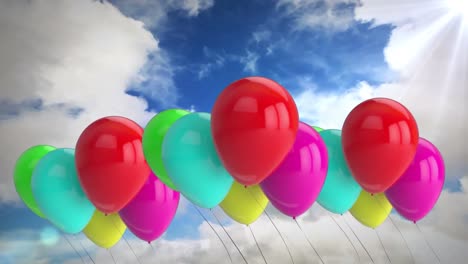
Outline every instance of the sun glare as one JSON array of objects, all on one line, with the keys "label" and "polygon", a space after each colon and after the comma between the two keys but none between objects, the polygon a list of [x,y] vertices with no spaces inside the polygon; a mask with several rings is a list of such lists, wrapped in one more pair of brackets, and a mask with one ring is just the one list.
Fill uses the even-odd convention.
[{"label": "sun glare", "polygon": [[446,0],[446,2],[449,8],[453,11],[464,16],[468,16],[468,0]]}]

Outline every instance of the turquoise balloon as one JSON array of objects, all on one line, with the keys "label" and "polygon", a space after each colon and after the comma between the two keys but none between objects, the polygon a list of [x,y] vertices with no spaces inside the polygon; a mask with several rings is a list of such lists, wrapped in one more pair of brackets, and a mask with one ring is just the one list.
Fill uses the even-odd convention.
[{"label": "turquoise balloon", "polygon": [[204,208],[213,208],[223,201],[227,195],[234,181],[232,177],[225,169],[217,154],[211,132],[211,115],[207,113],[190,113],[177,120],[169,129],[163,140],[162,151],[162,155],[163,163],[171,180],[179,191],[189,200],[193,203]]},{"label": "turquoise balloon", "polygon": [[95,208],[86,196],[81,187],[77,174],[75,163],[74,149],[63,148],[54,150],[45,155],[38,163],[33,172],[32,181],[32,189],[33,195],[40,209],[49,221],[65,233],[74,234],[81,232],[86,226],[92,218]]},{"label": "turquoise balloon", "polygon": [[332,213],[342,214],[348,211],[355,203],[360,195],[361,189],[360,185],[355,181],[350,171],[346,162],[342,148],[341,137],[341,130],[333,129],[323,130],[319,132],[327,147],[329,162],[328,170],[325,182],[317,200],[320,205]]}]

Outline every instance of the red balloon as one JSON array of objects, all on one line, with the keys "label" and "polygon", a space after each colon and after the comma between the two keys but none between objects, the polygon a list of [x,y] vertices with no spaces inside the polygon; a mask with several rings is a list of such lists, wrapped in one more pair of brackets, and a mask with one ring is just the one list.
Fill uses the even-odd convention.
[{"label": "red balloon", "polygon": [[237,81],[229,85],[218,97],[212,110],[211,120],[212,132],[216,149],[227,171],[240,183],[247,186],[258,184],[272,173],[275,168],[279,165],[293,146],[298,128],[298,110],[292,97],[287,90],[277,83],[269,79],[261,77],[249,77]]},{"label": "red balloon", "polygon": [[150,173],[150,169],[145,160],[142,148],[142,141],[143,129],[137,124],[131,120],[121,117],[106,117],[96,121],[87,127],[80,136],[75,149],[75,158],[79,179],[82,187],[89,200],[93,203],[98,210],[104,213],[111,214],[119,211],[129,203],[142,187],[146,181]]},{"label": "red balloon", "polygon": [[363,102],[353,109],[346,119],[342,129],[342,143],[346,161],[355,179],[361,186],[365,190],[370,193],[380,193],[386,190],[401,177],[411,163],[415,156],[416,150],[418,145],[419,135],[417,124],[413,116],[408,109],[399,103],[393,100],[385,98],[375,98]]}]

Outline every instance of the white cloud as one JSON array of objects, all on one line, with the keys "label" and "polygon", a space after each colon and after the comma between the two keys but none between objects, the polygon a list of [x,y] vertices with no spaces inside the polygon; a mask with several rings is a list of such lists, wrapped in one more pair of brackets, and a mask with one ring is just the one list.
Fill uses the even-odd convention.
[{"label": "white cloud", "polygon": [[354,5],[358,4],[359,1],[355,0],[279,0],[276,7],[285,11],[286,15],[294,17],[295,27],[300,30],[305,29],[317,29],[317,28],[329,30],[334,32],[337,31],[346,31],[354,22]]},{"label": "white cloud", "polygon": [[[326,128],[340,128],[346,116],[355,105],[369,98],[382,96],[396,99],[408,107],[417,120],[421,136],[433,142],[442,152],[446,164],[447,176],[452,181],[467,173],[468,145],[464,139],[464,133],[468,127],[468,117],[466,108],[468,80],[466,76],[468,69],[468,53],[464,47],[468,46],[468,28],[455,13],[448,13],[446,8],[441,7],[441,2],[415,0],[410,2],[403,1],[361,1],[360,7],[356,9],[356,19],[373,22],[375,26],[388,23],[394,25],[388,44],[384,52],[386,61],[391,69],[397,73],[399,78],[392,82],[373,87],[362,81],[356,86],[346,91],[337,91],[326,93],[316,91],[314,83],[309,79],[303,79],[298,82],[303,91],[295,95],[301,118],[311,123]],[[463,231],[467,223],[468,196],[467,191],[468,177],[460,178],[461,192],[452,192],[444,190],[433,210],[419,224],[423,227],[424,237],[409,221],[396,220],[410,244],[416,258],[426,263],[436,261],[424,241],[425,236],[445,263],[462,263],[466,257],[466,244],[468,233]],[[393,227],[393,232],[387,235],[394,244],[398,234]],[[402,250],[390,249],[401,254]],[[316,220],[319,215],[312,218]]]},{"label": "white cloud", "polygon": [[298,81],[301,92],[294,96],[295,101],[298,107],[299,115],[301,120],[311,125],[322,127],[324,129],[341,129],[343,122],[350,111],[358,104],[363,101],[373,97],[374,91],[372,87],[365,82],[361,82],[355,87],[344,91],[336,92],[320,93],[315,90],[315,84],[309,79],[305,78]]},{"label": "white cloud", "polygon": [[[59,147],[74,147],[79,134],[94,120],[109,115],[121,115],[132,119],[144,125],[155,113],[146,112],[147,104],[144,100],[125,94],[129,83],[145,80],[145,67],[155,67],[165,71],[170,71],[170,64],[166,61],[157,41],[149,31],[145,30],[141,22],[128,18],[121,14],[118,9],[107,3],[103,4],[93,1],[75,1],[69,0],[59,3],[44,1],[17,1],[0,3],[0,33],[3,37],[0,49],[0,83],[1,91],[0,102],[7,103],[8,107],[0,107],[1,111],[9,111],[14,105],[17,111],[16,116],[9,113],[2,113],[0,123],[2,172],[0,176],[0,201],[18,201],[13,185],[13,166],[20,153],[29,147],[38,144],[50,144]],[[156,85],[140,92],[159,94],[161,101],[173,101],[172,84],[172,75],[160,74],[149,77],[149,81]],[[37,100],[36,107],[24,106],[24,101]],[[82,109],[80,115],[70,115],[70,110]],[[148,63],[147,59],[149,54],[153,57]]]},{"label": "white cloud", "polygon": [[254,52],[247,50],[246,55],[239,58],[240,63],[244,64],[244,69],[242,69],[246,72],[254,74],[257,72],[257,62],[260,58],[260,56],[255,52]]},{"label": "white cloud", "polygon": [[[363,226],[352,218],[348,213],[343,216],[335,215],[331,216],[322,209],[321,216],[313,221],[307,220],[307,215],[316,213],[318,207],[314,207],[298,219],[303,230],[326,263],[355,263],[358,259],[352,246],[343,232],[347,234],[357,249],[361,263],[372,263],[352,231],[356,234],[373,259],[375,263],[385,263],[386,255],[378,239],[377,231],[393,263],[412,263],[410,254],[404,241],[391,221],[387,221],[375,230]],[[142,263],[158,262],[163,263],[229,263],[228,257],[223,246],[208,224],[204,222],[198,228],[198,234],[192,234],[194,239],[167,240],[163,238],[154,241],[151,246],[129,234],[124,235],[131,247],[131,250],[123,238],[110,250],[118,263],[136,263],[136,258],[132,249]],[[425,240],[434,248],[443,263],[462,263],[468,256],[462,238],[466,241],[467,237],[444,232],[448,229],[435,229],[429,225],[430,220],[420,222],[422,233],[411,223],[393,215],[392,220],[401,231],[417,263],[432,263],[436,260]],[[77,263],[82,261],[62,235],[57,244],[47,246],[39,241],[39,230],[16,231],[0,236],[0,249],[17,263],[30,263],[42,259],[46,264],[59,257],[67,256],[71,260],[65,263]],[[318,259],[301,231],[292,219],[278,214],[270,207],[269,212],[286,241],[296,264],[309,263]],[[267,217],[262,215],[251,227],[268,263],[290,263],[289,255],[280,237]],[[223,225],[249,263],[262,263],[263,261],[248,227],[233,222]],[[96,263],[113,263],[108,251],[97,247],[83,235],[72,236],[68,235],[69,240],[85,259],[87,251]],[[235,263],[243,262],[241,256],[217,222],[211,223],[226,245]],[[223,223],[228,216],[221,216],[221,209],[216,209],[216,213]],[[31,253],[25,256],[25,248]],[[468,197],[464,191],[464,200]],[[331,218],[335,219],[336,223]]]},{"label": "white cloud", "polygon": [[140,20],[144,22],[147,27],[156,29],[157,30],[165,30],[157,27],[168,18],[168,12],[173,11],[183,11],[188,16],[197,16],[202,12],[211,8],[214,4],[214,0],[160,0],[156,1],[152,0],[118,0],[114,2],[122,11],[125,14],[132,17],[136,17]]},{"label": "white cloud", "polygon": [[468,52],[466,48],[468,44],[468,25],[462,21],[457,12],[448,10],[443,1],[425,1],[417,0],[410,2],[401,0],[388,2],[379,8],[378,4],[383,1],[362,1],[362,6],[356,10],[357,19],[373,20],[375,24],[390,23],[398,25],[393,31],[385,52],[386,61],[393,70],[400,74],[400,78],[397,82],[380,86],[377,94],[397,99],[410,109],[416,118],[420,129],[420,135],[434,142],[441,151],[449,169],[461,173],[468,170],[466,163],[468,159],[468,144],[463,139],[468,128],[468,112],[466,107],[468,80],[466,73],[468,72]]},{"label": "white cloud", "polygon": [[362,1],[360,6],[356,9],[356,19],[367,21],[374,21],[375,25],[390,23],[396,25],[391,34],[389,42],[384,52],[386,61],[391,69],[397,73],[399,78],[392,83],[385,83],[376,87],[371,87],[363,81],[355,87],[345,92],[337,91],[326,94],[315,91],[309,88],[296,95],[301,117],[322,126],[340,128],[346,116],[354,106],[366,99],[380,96],[395,99],[410,109],[417,121],[421,136],[433,142],[441,151],[444,157],[449,177],[458,177],[468,170],[466,163],[468,159],[468,146],[464,139],[464,133],[468,128],[468,112],[466,107],[468,80],[466,76],[468,69],[468,52],[464,47],[468,46],[468,25],[462,23],[458,16],[449,12],[436,3],[416,0],[410,3],[402,1]]},{"label": "white cloud", "polygon": [[202,79],[206,77],[212,72],[223,67],[228,56],[219,54],[205,46],[203,48],[203,53],[205,57],[209,62],[200,65],[198,73],[198,79]]},{"label": "white cloud", "polygon": [[251,41],[253,41],[258,44],[258,43],[262,42],[267,41],[271,38],[272,32],[268,30],[260,30],[252,33],[252,37]]}]

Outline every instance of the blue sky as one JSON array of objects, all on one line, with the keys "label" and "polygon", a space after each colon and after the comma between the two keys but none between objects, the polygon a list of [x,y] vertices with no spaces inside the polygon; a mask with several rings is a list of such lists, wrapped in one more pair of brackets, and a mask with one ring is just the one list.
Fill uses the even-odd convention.
[{"label": "blue sky", "polygon": [[[414,77],[409,84],[400,80],[401,75],[435,76],[432,66],[445,61],[441,58],[431,59],[433,49],[429,44],[416,42],[411,37],[413,31],[401,36],[408,29],[402,21],[418,21],[413,28],[430,23],[411,16],[412,12],[395,12],[394,18],[381,11],[368,1],[358,11],[357,0],[312,0],[290,1],[245,0],[141,1],[116,0],[111,2],[118,10],[109,7],[109,3],[77,4],[66,4],[68,13],[58,7],[21,4],[12,11],[24,10],[31,13],[38,8],[38,28],[34,27],[36,20],[25,21],[24,37],[38,37],[39,41],[29,43],[12,58],[20,64],[0,77],[2,87],[12,87],[0,96],[0,133],[12,135],[13,128],[38,132],[23,136],[14,147],[6,137],[1,136],[7,152],[15,154],[20,145],[46,143],[39,140],[51,139],[58,144],[70,144],[83,125],[95,116],[114,111],[146,120],[156,112],[175,107],[209,113],[221,90],[236,80],[248,76],[265,76],[282,84],[297,99],[301,120],[312,120],[338,128],[346,111],[370,95],[384,94],[405,99],[420,119],[423,135],[432,135],[434,114],[423,115],[433,110],[418,99],[422,94],[439,98],[439,87],[432,89],[424,77]],[[431,228],[449,236],[447,244],[454,243],[461,248],[468,238],[457,237],[449,227],[442,227],[441,222],[455,212],[451,204],[467,204],[468,170],[463,160],[464,150],[455,149],[456,144],[449,140],[461,136],[459,126],[442,123],[452,134],[433,140],[439,143],[448,161],[447,189],[441,206],[428,223]],[[50,230],[52,224],[39,218],[19,203],[10,180],[0,182],[5,197],[0,196],[0,238],[14,239],[16,232],[32,231],[18,240],[40,241],[42,230]],[[165,243],[189,240],[197,241],[208,237],[203,218],[185,200],[164,237]],[[411,63],[420,59],[400,50],[404,45],[402,39],[419,45],[422,57],[427,56],[425,63]],[[0,262],[5,258],[19,258],[23,252],[8,247],[5,255],[0,253]],[[446,100],[460,106],[460,89],[454,88]],[[118,51],[132,51],[119,57],[114,53],[107,57],[106,48],[115,43]],[[72,253],[59,251],[52,263],[77,256]],[[49,17],[48,9],[66,14],[55,23]],[[467,211],[457,210],[455,227],[466,223],[463,217]],[[441,122],[448,122],[454,116],[451,108],[447,105]],[[51,130],[50,120],[55,120],[55,113],[58,121],[66,121],[59,129]],[[0,22],[0,34],[5,35],[13,28],[21,31],[21,27],[2,27]],[[113,33],[122,37],[115,42],[97,39],[111,37]],[[82,8],[82,18],[75,18],[70,10]],[[81,49],[90,51],[84,55],[66,57]],[[235,230],[230,220],[223,214],[223,224]],[[3,162],[12,168],[13,155],[8,155]],[[93,97],[98,98],[108,110],[99,109]],[[31,90],[23,89],[23,79],[30,81]],[[90,26],[97,26],[94,30],[88,40],[86,33]],[[211,212],[203,209],[204,214],[216,224]],[[5,15],[16,26],[23,23]],[[100,16],[109,16],[109,23],[99,20]],[[77,30],[83,30],[84,34],[66,35]],[[48,26],[52,28],[42,36],[40,31]],[[45,120],[43,126],[32,123],[36,120]],[[144,27],[127,18],[145,22]],[[46,74],[32,72],[44,67]],[[125,237],[137,241],[128,231]],[[457,120],[467,120],[462,112]],[[0,57],[12,51],[3,52],[0,46]],[[25,58],[25,66],[21,64],[25,55],[35,59]],[[417,247],[422,257],[427,253]],[[122,99],[122,90],[129,96]],[[66,111],[66,117],[61,116],[60,111]],[[222,216],[219,207],[215,214]],[[62,138],[62,132],[71,136]],[[49,55],[50,50],[59,55]],[[461,62],[457,67],[464,70]],[[21,77],[9,79],[16,74]]]},{"label": "blue sky", "polygon": [[[375,85],[387,81],[388,71],[383,54],[383,50],[387,43],[391,30],[390,26],[371,27],[370,23],[353,23],[346,31],[334,32],[322,28],[302,30],[295,29],[293,17],[284,17],[281,8],[277,8],[268,1],[245,1],[217,1],[212,8],[202,12],[197,17],[189,17],[185,12],[175,11],[169,13],[161,28],[150,28],[151,32],[159,39],[160,47],[166,51],[171,63],[177,69],[174,74],[174,80],[179,98],[174,107],[182,107],[189,108],[193,105],[197,111],[210,112],[218,94],[230,83],[243,77],[255,75],[269,77],[279,82],[292,93],[297,93],[304,89],[316,89],[323,92],[347,89],[364,80]],[[44,228],[49,222],[37,218],[25,209],[5,207],[1,212],[8,215],[1,229],[11,231],[12,228]],[[172,228],[168,230],[168,238],[197,234],[196,229],[203,220],[198,215],[192,216],[184,215],[176,218]],[[129,94],[142,97],[149,103],[149,109],[159,111],[165,110],[167,106],[141,92],[135,91],[142,88],[129,86]],[[306,79],[316,87],[303,87],[302,81]],[[344,5],[341,9],[352,13],[352,6]],[[137,13],[134,18],[139,18]]]},{"label": "blue sky", "polygon": [[[389,80],[391,76],[384,59],[383,50],[388,41],[392,26],[387,25],[374,27],[369,23],[354,22],[346,31],[332,32],[328,29],[320,28],[301,30],[295,28],[294,17],[285,16],[282,7],[277,7],[269,1],[246,1],[217,1],[212,8],[202,12],[197,17],[190,17],[183,12],[172,11],[162,26],[150,29],[159,40],[160,47],[166,51],[172,63],[176,68],[174,79],[180,98],[177,105],[188,107],[195,105],[197,110],[209,112],[221,90],[232,82],[243,77],[257,75],[270,77],[281,83],[293,94],[305,88],[316,89],[320,91],[335,90],[345,90],[364,80],[374,85]],[[149,99],[150,109],[164,110],[157,101]],[[300,80],[308,79],[316,87],[302,87]],[[353,13],[353,5],[345,5],[340,10]],[[317,9],[324,8],[318,3]],[[133,90],[132,94],[141,95]],[[138,18],[138,14],[133,15]]]}]

